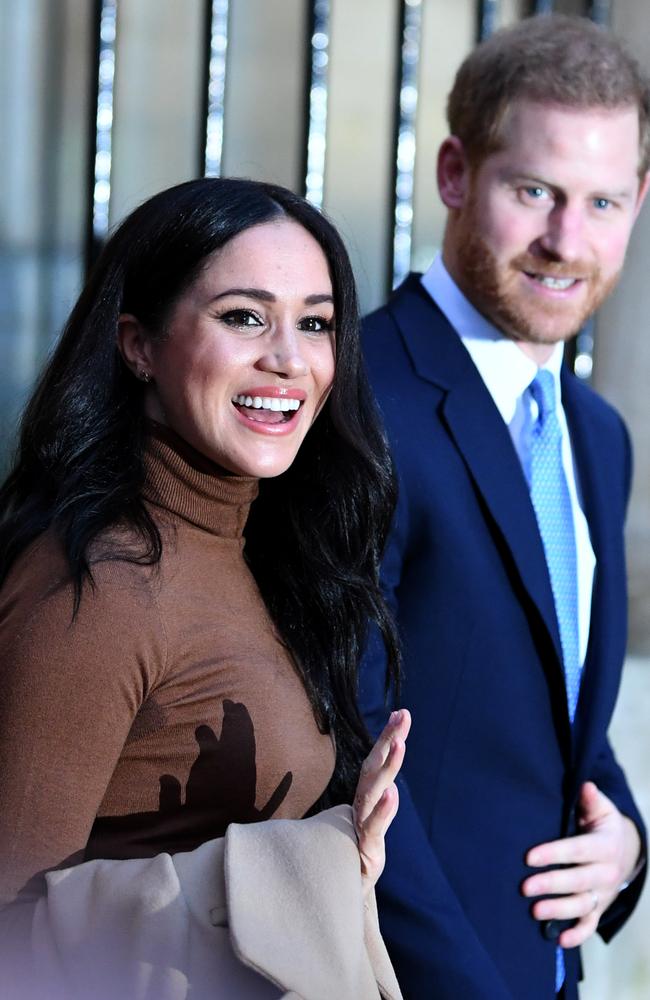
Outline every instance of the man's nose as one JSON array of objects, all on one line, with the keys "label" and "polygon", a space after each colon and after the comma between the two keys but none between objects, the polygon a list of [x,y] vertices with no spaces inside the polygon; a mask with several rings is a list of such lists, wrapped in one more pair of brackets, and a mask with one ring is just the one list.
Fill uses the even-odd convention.
[{"label": "man's nose", "polygon": [[556,205],[547,217],[546,230],[539,241],[544,250],[558,261],[571,261],[585,259],[585,221],[582,209],[578,206],[574,206],[566,205]]},{"label": "man's nose", "polygon": [[289,323],[281,323],[273,332],[266,344],[265,349],[258,361],[257,365],[260,370],[279,375],[285,378],[297,378],[308,373],[308,366],[304,357],[304,340],[299,331]]}]

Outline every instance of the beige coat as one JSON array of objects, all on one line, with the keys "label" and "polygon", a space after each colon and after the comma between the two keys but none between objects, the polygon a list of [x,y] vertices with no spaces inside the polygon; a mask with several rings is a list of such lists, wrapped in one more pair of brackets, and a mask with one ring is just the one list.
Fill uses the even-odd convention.
[{"label": "beige coat", "polygon": [[380,1000],[400,1000],[401,994],[378,929],[374,897],[364,905],[356,844],[349,807],[338,807],[306,820],[279,820],[247,825],[231,825],[224,839],[214,840],[189,853],[128,861],[95,861],[47,874],[48,891],[32,915],[31,958],[18,957],[14,944],[2,960],[3,1000],[273,1000]]}]

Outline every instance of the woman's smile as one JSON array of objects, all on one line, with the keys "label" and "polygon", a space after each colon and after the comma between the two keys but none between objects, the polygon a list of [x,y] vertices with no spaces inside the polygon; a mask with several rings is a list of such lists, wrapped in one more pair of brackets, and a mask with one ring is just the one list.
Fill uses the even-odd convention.
[{"label": "woman's smile", "polygon": [[289,433],[295,429],[298,424],[299,412],[307,394],[302,390],[268,386],[257,386],[232,397],[232,402],[235,407],[238,418],[249,422],[251,430],[260,433]]}]

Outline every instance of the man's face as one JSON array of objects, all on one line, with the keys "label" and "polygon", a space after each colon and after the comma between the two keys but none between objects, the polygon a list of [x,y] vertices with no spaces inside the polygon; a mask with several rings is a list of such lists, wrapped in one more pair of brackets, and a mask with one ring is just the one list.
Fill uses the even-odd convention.
[{"label": "man's face", "polygon": [[512,105],[503,127],[503,149],[489,156],[473,171],[467,165],[462,203],[454,213],[445,244],[445,260],[449,254],[452,274],[474,305],[506,334],[525,343],[551,344],[574,335],[610,292],[620,274],[631,230],[646,190],[641,189],[638,176],[639,144],[637,108],[579,110],[522,100]]}]

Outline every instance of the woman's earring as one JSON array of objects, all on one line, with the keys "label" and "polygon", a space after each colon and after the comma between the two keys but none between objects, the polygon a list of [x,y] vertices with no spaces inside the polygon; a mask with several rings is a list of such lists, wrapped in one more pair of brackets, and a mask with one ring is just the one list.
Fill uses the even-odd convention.
[{"label": "woman's earring", "polygon": [[146,383],[150,382],[152,378],[151,373],[143,369],[139,369],[137,373],[137,377],[142,381]]}]

